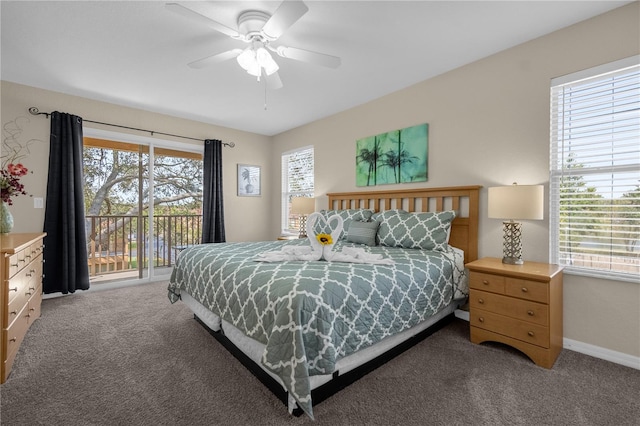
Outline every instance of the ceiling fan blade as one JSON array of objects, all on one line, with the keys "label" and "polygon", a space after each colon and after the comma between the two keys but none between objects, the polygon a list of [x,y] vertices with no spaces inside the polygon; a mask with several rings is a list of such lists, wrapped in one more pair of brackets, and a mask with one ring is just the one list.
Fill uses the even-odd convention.
[{"label": "ceiling fan blade", "polygon": [[197,21],[219,32],[235,38],[241,37],[241,35],[235,30],[215,21],[208,17],[179,3],[166,3],[165,7],[169,10],[173,12],[186,17],[192,20]]},{"label": "ceiling fan blade", "polygon": [[283,84],[279,76],[278,72],[275,72],[270,75],[265,75],[266,83],[268,88],[272,90],[276,90],[282,88]]},{"label": "ceiling fan blade", "polygon": [[261,31],[269,40],[274,40],[278,38],[292,25],[308,11],[308,7],[301,1],[288,1],[284,0],[268,21],[266,22]]},{"label": "ceiling fan blade", "polygon": [[187,64],[190,68],[199,69],[237,57],[243,50],[238,48],[210,56],[191,62]]},{"label": "ceiling fan blade", "polygon": [[292,47],[280,46],[275,49],[275,50],[278,55],[282,57],[332,68],[338,68],[341,64],[341,58],[334,56]]}]

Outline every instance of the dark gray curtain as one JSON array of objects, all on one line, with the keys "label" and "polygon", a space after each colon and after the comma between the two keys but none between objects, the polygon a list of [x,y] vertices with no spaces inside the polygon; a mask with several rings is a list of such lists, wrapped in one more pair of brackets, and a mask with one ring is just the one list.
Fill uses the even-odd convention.
[{"label": "dark gray curtain", "polygon": [[49,164],[44,230],[47,234],[44,240],[44,266],[43,293],[73,293],[77,290],[89,290],[89,277],[83,193],[83,142],[82,117],[56,112],[51,113],[51,126]]},{"label": "dark gray curtain", "polygon": [[222,142],[219,140],[205,140],[203,166],[204,171],[203,182],[203,224],[202,243],[218,243],[226,241],[224,223],[223,198],[222,165]]}]

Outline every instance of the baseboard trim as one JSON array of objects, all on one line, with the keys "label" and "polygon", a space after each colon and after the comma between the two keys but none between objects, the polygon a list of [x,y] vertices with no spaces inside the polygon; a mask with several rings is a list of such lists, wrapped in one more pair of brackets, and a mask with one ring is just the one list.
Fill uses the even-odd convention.
[{"label": "baseboard trim", "polygon": [[582,342],[566,338],[563,338],[563,348],[608,361],[625,366],[640,370],[640,357],[638,357],[589,344]]},{"label": "baseboard trim", "polygon": [[[567,338],[563,338],[563,348],[594,357],[639,370],[640,370],[640,357],[637,357],[627,354],[596,346]],[[469,322],[469,312],[458,309],[455,312],[455,317]]]}]

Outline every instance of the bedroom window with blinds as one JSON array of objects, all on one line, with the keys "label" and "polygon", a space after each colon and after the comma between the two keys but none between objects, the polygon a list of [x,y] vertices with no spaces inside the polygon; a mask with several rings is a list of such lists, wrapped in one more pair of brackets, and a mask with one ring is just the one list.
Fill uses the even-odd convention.
[{"label": "bedroom window with blinds", "polygon": [[299,215],[291,214],[291,197],[314,197],[314,151],[313,147],[306,147],[301,149],[284,153],[282,156],[282,204],[281,225],[283,234],[298,234],[299,230]]},{"label": "bedroom window with blinds", "polygon": [[550,210],[550,253],[552,263],[565,265],[565,272],[637,282],[640,266],[640,55],[552,80],[551,89]]}]

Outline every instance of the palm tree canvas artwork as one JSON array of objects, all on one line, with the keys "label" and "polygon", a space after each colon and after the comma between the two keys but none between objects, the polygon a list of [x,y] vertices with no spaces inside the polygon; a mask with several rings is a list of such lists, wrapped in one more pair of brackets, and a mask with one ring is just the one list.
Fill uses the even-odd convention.
[{"label": "palm tree canvas artwork", "polygon": [[428,180],[428,123],[414,126],[360,139],[356,143],[356,186],[371,186],[385,184],[416,182],[423,182]]}]

